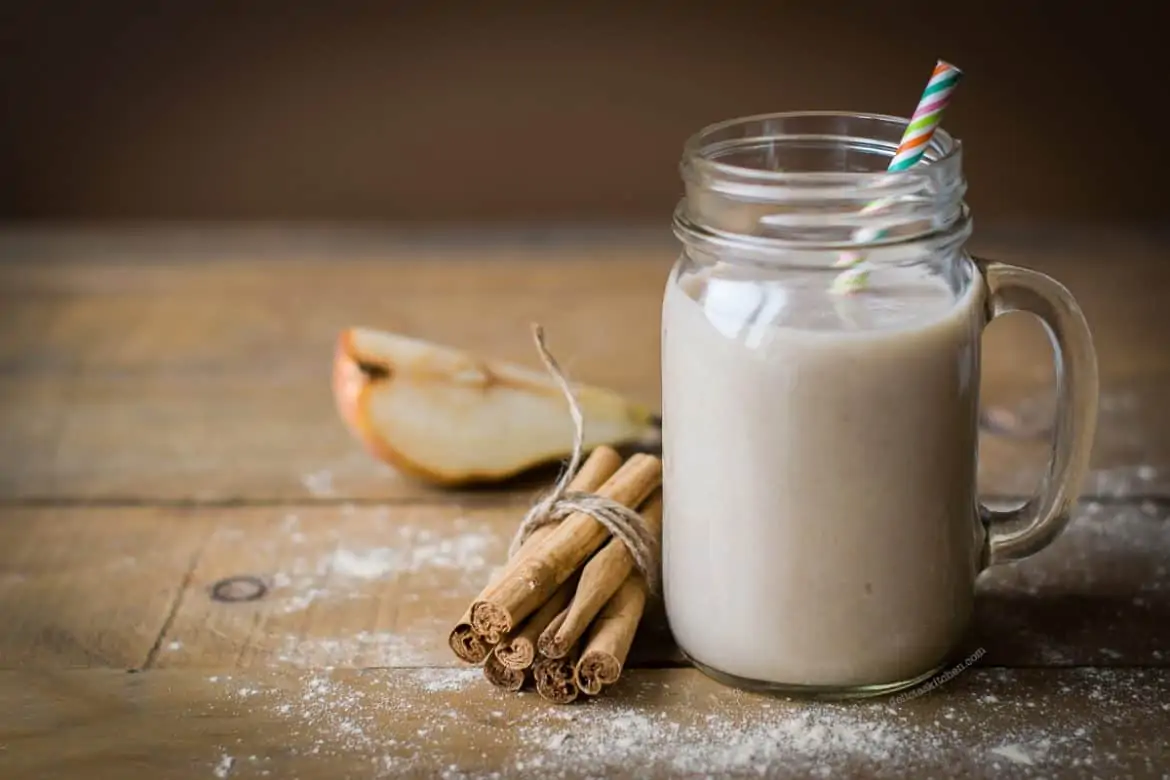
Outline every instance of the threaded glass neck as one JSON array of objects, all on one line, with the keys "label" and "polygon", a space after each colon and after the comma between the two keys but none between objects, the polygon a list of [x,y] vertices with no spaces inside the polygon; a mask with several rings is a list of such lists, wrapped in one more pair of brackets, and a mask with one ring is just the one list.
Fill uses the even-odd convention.
[{"label": "threaded glass neck", "polygon": [[687,193],[674,215],[675,232],[685,243],[697,249],[745,251],[755,253],[852,249],[870,251],[907,243],[961,240],[970,230],[963,198],[966,187],[961,168],[961,144],[944,131],[936,131],[919,164],[899,173],[886,172],[909,120],[896,117],[829,112],[809,112],[765,115],[731,120],[707,127],[688,140],[680,168]]}]

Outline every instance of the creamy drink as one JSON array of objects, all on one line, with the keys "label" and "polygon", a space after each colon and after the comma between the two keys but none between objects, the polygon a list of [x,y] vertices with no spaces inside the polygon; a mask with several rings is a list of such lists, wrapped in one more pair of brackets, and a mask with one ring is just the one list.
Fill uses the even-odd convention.
[{"label": "creamy drink", "polygon": [[825,271],[789,275],[780,283],[737,277],[735,268],[709,269],[669,283],[663,310],[663,407],[666,462],[665,592],[672,631],[687,654],[705,666],[749,680],[801,686],[878,685],[911,679],[937,666],[960,637],[969,619],[981,542],[974,495],[977,368],[983,290],[974,271],[958,293],[939,277],[913,266],[887,271],[872,291],[843,298],[832,296]]},{"label": "creamy drink", "polygon": [[[904,138],[917,136],[905,119],[827,112],[749,116],[709,126],[688,141],[680,170],[687,190],[672,225],[684,248],[667,283],[662,312],[663,495],[663,579],[667,619],[680,646],[706,673],[737,685],[828,697],[870,696],[910,687],[937,670],[961,641],[972,615],[976,577],[985,567],[1026,557],[1048,545],[1066,525],[1090,453],[1096,413],[1096,360],[1087,326],[1073,297],[1050,277],[1022,268],[970,257],[964,246],[971,233],[959,143],[942,130],[911,146],[919,161],[894,171]],[[1045,323],[1060,367],[1051,464],[1036,496],[1014,511],[996,512],[980,505],[976,493],[977,425],[981,332],[990,319],[1011,311],[1029,311]]]}]

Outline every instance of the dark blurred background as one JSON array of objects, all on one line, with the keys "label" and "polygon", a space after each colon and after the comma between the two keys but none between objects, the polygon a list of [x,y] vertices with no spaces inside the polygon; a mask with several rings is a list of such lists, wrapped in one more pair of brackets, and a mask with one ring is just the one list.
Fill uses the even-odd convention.
[{"label": "dark blurred background", "polygon": [[908,115],[937,56],[951,60],[968,73],[944,125],[966,141],[971,204],[983,222],[1162,221],[1169,166],[1158,115],[1167,87],[1165,12],[1153,3],[728,2],[454,3],[394,2],[149,2],[138,0],[5,2],[0,11],[0,83],[5,103],[0,125],[0,218],[13,219],[369,220],[421,222],[666,221],[680,190],[675,166],[685,137],[706,123],[738,115],[793,109],[845,109]]}]

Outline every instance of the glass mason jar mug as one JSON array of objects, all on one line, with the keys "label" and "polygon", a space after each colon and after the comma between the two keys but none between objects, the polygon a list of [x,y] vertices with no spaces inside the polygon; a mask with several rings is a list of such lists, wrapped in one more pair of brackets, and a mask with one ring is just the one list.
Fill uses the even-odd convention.
[{"label": "glass mason jar mug", "polygon": [[[663,307],[664,586],[668,621],[683,651],[706,673],[736,685],[836,697],[875,695],[910,687],[936,673],[962,639],[972,614],[974,582],[982,568],[1031,555],[1062,531],[1087,464],[1096,419],[1096,359],[1084,317],[1065,288],[1041,273],[973,258],[963,248],[971,232],[958,141],[936,131],[922,164],[900,173],[885,172],[907,122],[900,118],[833,113],[797,113],[738,119],[707,127],[687,143],[682,168],[687,194],[675,213],[674,227],[685,248],[668,281]],[[1050,468],[1038,495],[1017,510],[998,513],[980,505],[976,496],[977,422],[981,331],[993,317],[1019,309],[1042,320],[1056,349],[1059,403]]]}]

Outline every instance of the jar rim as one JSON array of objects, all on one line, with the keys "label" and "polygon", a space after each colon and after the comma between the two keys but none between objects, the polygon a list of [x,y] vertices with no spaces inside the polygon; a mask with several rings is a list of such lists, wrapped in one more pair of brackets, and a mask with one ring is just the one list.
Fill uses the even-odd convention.
[{"label": "jar rim", "polygon": [[905,235],[875,236],[864,242],[853,240],[788,240],[776,237],[734,233],[706,227],[689,218],[685,198],[676,207],[672,216],[672,231],[678,240],[688,247],[705,247],[712,251],[741,253],[745,256],[771,257],[777,252],[839,252],[863,250],[867,252],[887,250],[933,241],[942,245],[962,243],[971,235],[973,220],[966,206],[961,205],[954,220],[949,224],[919,233]]},{"label": "jar rim", "polygon": [[[857,183],[886,181],[892,174],[885,170],[863,171],[795,171],[771,170],[722,162],[708,153],[712,150],[724,148],[729,144],[734,145],[734,139],[729,139],[720,144],[714,143],[718,134],[736,126],[808,119],[838,119],[844,121],[873,122],[899,128],[898,138],[911,119],[884,114],[843,111],[789,111],[758,114],[734,118],[707,125],[690,136],[685,143],[683,158],[684,176],[686,167],[698,165],[708,172],[755,180],[762,184],[783,182],[787,184],[848,182]],[[935,130],[921,165],[915,166],[921,174],[925,169],[943,166],[961,155],[962,141],[940,128]],[[778,139],[798,137],[791,134],[777,133],[773,138]],[[858,140],[881,141],[871,136]]]}]

